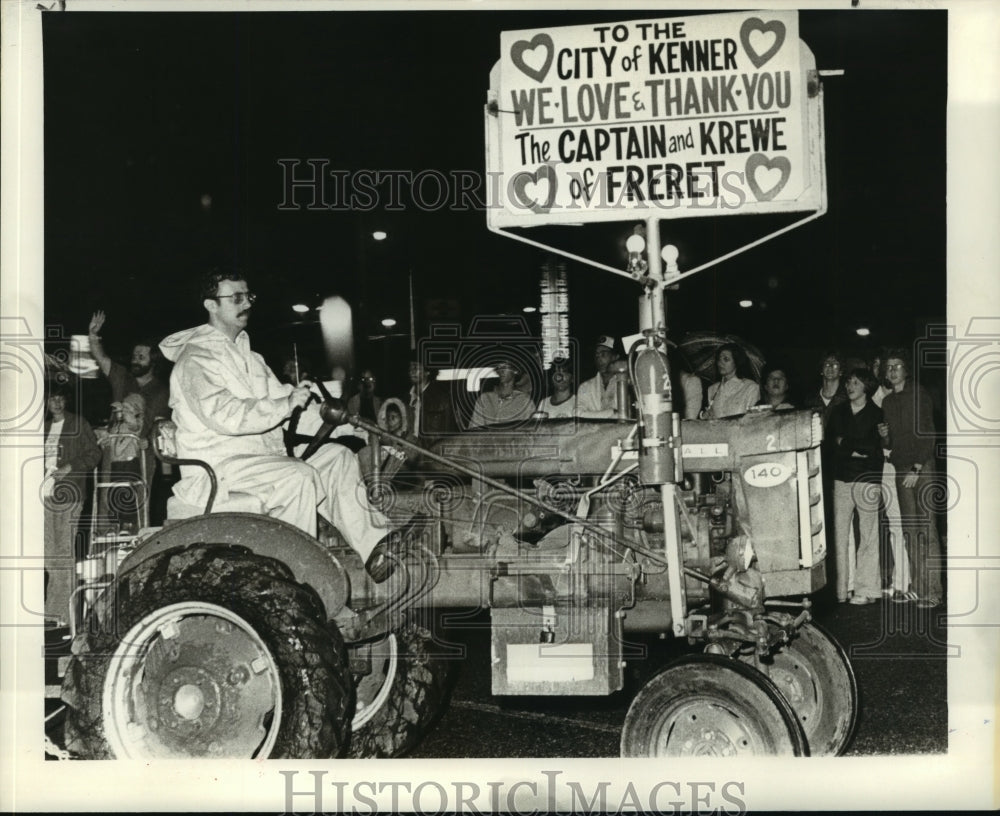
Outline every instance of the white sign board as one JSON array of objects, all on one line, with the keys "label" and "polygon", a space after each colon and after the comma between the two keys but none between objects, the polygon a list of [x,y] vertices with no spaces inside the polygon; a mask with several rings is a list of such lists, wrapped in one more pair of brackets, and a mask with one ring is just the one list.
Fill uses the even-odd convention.
[{"label": "white sign board", "polygon": [[487,161],[495,193],[489,215],[492,226],[507,226],[623,220],[655,214],[662,218],[818,210],[823,199],[822,114],[812,54],[799,40],[796,11],[756,11],[501,33],[501,59],[492,74],[486,117]]}]

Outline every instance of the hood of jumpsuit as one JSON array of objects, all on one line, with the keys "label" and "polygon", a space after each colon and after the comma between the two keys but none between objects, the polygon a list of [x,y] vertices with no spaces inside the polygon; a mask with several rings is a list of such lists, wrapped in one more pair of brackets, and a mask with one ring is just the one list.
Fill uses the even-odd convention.
[{"label": "hood of jumpsuit", "polygon": [[[279,381],[258,353],[252,351],[247,333],[242,331],[234,341],[213,326],[206,324],[172,334],[160,343],[161,352],[175,364],[170,379],[170,405],[176,427],[177,457],[203,460],[216,469],[232,458],[245,455],[285,455],[281,425],[291,412],[289,400],[293,387]],[[181,466],[182,480],[174,487],[175,496],[190,504],[203,503],[209,493],[208,475],[197,466]],[[219,501],[228,495],[223,475],[219,475]]]}]

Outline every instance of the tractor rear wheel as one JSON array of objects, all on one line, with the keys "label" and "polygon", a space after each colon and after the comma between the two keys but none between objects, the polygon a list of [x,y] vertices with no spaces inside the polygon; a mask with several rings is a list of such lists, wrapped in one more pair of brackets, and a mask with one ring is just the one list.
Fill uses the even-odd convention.
[{"label": "tractor rear wheel", "polygon": [[371,670],[356,677],[356,711],[351,725],[352,731],[349,755],[358,758],[380,758],[400,756],[417,744],[429,728],[446,708],[455,661],[446,656],[435,643],[431,631],[412,623],[407,623],[374,643],[355,644],[350,647],[352,661],[364,662]]},{"label": "tractor rear wheel", "polygon": [[81,758],[328,758],[346,750],[351,689],[343,642],[336,627],[328,627],[322,602],[311,588],[296,583],[289,569],[277,561],[231,545],[197,544],[165,552],[119,577],[98,602],[90,616],[83,649],[77,648],[64,682],[62,697],[68,703],[67,748]]}]

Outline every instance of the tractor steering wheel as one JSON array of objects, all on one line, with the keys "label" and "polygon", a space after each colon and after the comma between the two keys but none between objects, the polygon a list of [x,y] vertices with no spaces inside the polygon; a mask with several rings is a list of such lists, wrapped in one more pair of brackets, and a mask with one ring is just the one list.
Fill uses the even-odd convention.
[{"label": "tractor steering wheel", "polygon": [[343,409],[341,401],[334,398],[320,380],[314,383],[322,394],[324,403],[320,412],[324,422],[312,437],[297,434],[297,429],[304,407],[294,408],[284,435],[286,451],[288,455],[294,457],[294,448],[303,442],[309,442],[299,458],[303,461],[308,460],[329,438],[334,429],[340,422],[330,421],[331,418],[339,418],[343,416]]}]

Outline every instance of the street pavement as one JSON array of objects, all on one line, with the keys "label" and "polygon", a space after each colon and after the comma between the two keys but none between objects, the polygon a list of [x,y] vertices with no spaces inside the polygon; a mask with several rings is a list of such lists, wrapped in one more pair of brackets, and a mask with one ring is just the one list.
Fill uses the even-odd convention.
[{"label": "street pavement", "polygon": [[[626,689],[606,697],[500,697],[491,695],[489,616],[484,613],[455,630],[446,628],[447,638],[467,647],[447,710],[410,756],[426,758],[483,758],[618,757],[620,732],[630,702],[640,687],[669,661],[683,653],[687,644],[653,638],[629,637],[647,648],[648,658],[631,661],[626,669]],[[858,681],[860,702],[857,730],[845,756],[944,754],[948,747],[947,664],[957,654],[947,646],[944,605],[934,610],[918,609],[914,603],[898,604],[883,600],[867,607],[821,602],[813,610],[815,618],[847,649]],[[467,628],[475,620],[482,628]]]},{"label": "street pavement", "polygon": [[[458,667],[449,702],[442,715],[408,756],[419,758],[584,758],[619,757],[620,732],[630,703],[638,689],[669,662],[689,650],[685,642],[648,636],[628,636],[628,641],[645,650],[645,658],[630,660],[625,671],[625,689],[608,696],[584,697],[493,696],[491,692],[489,612],[480,610],[465,614],[455,610],[440,613],[436,627],[447,641],[461,646],[465,654],[456,661]],[[860,700],[858,724],[845,756],[944,754],[948,747],[947,671],[949,659],[958,655],[948,647],[944,606],[931,610],[920,610],[913,604],[895,604],[885,600],[865,607],[819,601],[812,611],[816,619],[847,649],[857,678]],[[54,661],[50,661],[48,682],[59,683],[54,673]],[[57,710],[57,701],[48,700],[45,712]],[[459,619],[459,626],[448,625],[447,618]],[[55,729],[61,726],[61,718],[49,723]],[[53,731],[53,740],[59,744],[62,736]]]}]

